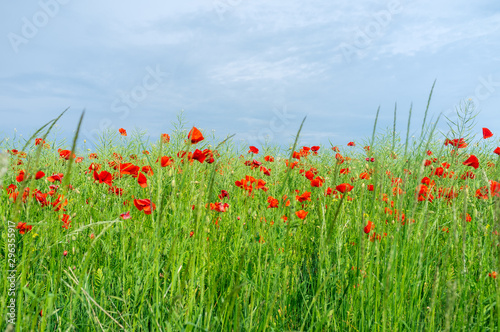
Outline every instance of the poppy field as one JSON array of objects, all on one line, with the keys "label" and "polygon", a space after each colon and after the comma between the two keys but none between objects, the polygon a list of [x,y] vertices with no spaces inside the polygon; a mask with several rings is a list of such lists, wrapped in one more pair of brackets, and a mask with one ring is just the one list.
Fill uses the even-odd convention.
[{"label": "poppy field", "polygon": [[436,123],[424,123],[416,138],[401,138],[395,130],[377,131],[376,120],[372,135],[365,140],[339,144],[305,146],[299,143],[302,124],[289,148],[241,145],[230,138],[218,139],[201,128],[180,122],[173,130],[151,139],[125,128],[104,133],[91,151],[78,136],[81,119],[73,142],[57,141],[50,134],[59,118],[49,122],[28,139],[16,138],[0,142],[0,216],[1,220],[0,263],[4,272],[0,284],[0,327],[28,331],[153,331],[499,331],[500,295],[499,283],[500,254],[500,130],[479,125],[480,130],[471,129],[472,114],[466,109],[445,133],[438,132]]}]

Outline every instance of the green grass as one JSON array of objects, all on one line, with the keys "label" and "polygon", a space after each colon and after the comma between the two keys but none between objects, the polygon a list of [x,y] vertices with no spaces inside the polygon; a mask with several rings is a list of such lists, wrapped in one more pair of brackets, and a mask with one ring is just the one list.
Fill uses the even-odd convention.
[{"label": "green grass", "polygon": [[[499,272],[499,198],[490,193],[487,199],[476,198],[476,190],[500,178],[499,161],[491,146],[462,132],[449,138],[469,137],[468,147],[451,156],[452,147],[436,140],[435,126],[426,126],[424,121],[420,140],[403,144],[395,132],[376,134],[375,125],[367,152],[360,142],[354,147],[338,146],[345,162],[340,164],[331,146],[322,146],[318,152],[294,160],[290,151],[280,152],[271,147],[255,156],[230,140],[223,142],[205,140],[193,145],[186,143],[187,131],[177,127],[169,143],[143,141],[141,135],[123,137],[116,133],[104,133],[96,150],[99,158],[90,160],[87,150],[76,153],[76,157],[85,157],[80,163],[58,157],[58,142],[48,140],[53,120],[22,146],[20,140],[1,142],[3,149],[24,151],[26,156],[10,154],[0,196],[0,265],[8,271],[8,221],[27,222],[33,229],[22,236],[15,228],[17,330],[97,331],[106,330],[150,331],[498,331],[500,318],[500,292],[497,280],[488,276],[492,271]],[[142,188],[131,174],[119,177],[109,162],[152,166],[154,175],[147,175],[147,187]],[[53,203],[60,194],[69,201],[64,210],[56,211],[52,205],[43,206],[30,194],[24,203],[22,198],[25,187],[47,193],[53,184],[61,186],[46,200]],[[114,174],[113,185],[124,190],[121,196],[109,192],[109,184],[95,182],[91,171],[86,173],[91,163],[101,164],[101,169]],[[182,161],[177,152],[214,149],[214,163]],[[415,191],[425,175],[436,182],[431,193],[435,199],[418,201]],[[255,189],[250,193],[234,184],[248,175],[264,180],[267,191]],[[0,312],[7,313],[9,281],[4,276],[0,281]],[[150,199],[157,207],[149,216],[134,206],[134,199]],[[314,167],[325,182],[321,187],[312,187],[304,173]],[[340,183],[350,183],[354,187],[349,193],[324,195],[328,186],[334,190]],[[33,175],[40,169],[47,175],[39,181],[28,177],[17,183],[16,177],[21,169]],[[454,176],[442,177],[430,173],[447,161]],[[254,159],[272,171],[270,176],[243,163]],[[471,153],[481,161],[478,170],[462,164]],[[229,203],[226,212],[211,211],[209,203]],[[162,156],[172,156],[173,165],[162,167],[155,161]],[[64,173],[63,183],[46,181],[53,173]],[[15,202],[6,189],[14,183],[19,194]],[[299,203],[295,196],[311,191],[311,200]],[[71,228],[64,229],[61,219],[64,213],[71,217]],[[51,147],[35,146],[34,138],[44,138]],[[269,195],[279,200],[278,208],[268,208]],[[439,190],[454,190],[452,198],[439,197]],[[396,178],[401,178],[401,194],[393,194]],[[363,231],[369,219],[375,226],[368,235]],[[460,179],[465,171],[473,171],[475,179]],[[7,315],[1,314],[0,328],[7,328]],[[298,210],[309,212],[303,221],[296,216]],[[287,167],[286,159],[299,162],[294,168]],[[227,190],[229,198],[218,199],[221,190]],[[370,172],[370,179],[359,179],[361,172]],[[437,158],[430,166],[424,166],[425,159]],[[266,155],[274,156],[275,162],[264,161]],[[129,210],[131,219],[119,218]],[[298,136],[293,150],[300,151]],[[61,148],[75,150],[75,143]],[[471,216],[471,222],[465,221],[465,212]],[[340,174],[345,167],[351,171],[347,174]]]}]

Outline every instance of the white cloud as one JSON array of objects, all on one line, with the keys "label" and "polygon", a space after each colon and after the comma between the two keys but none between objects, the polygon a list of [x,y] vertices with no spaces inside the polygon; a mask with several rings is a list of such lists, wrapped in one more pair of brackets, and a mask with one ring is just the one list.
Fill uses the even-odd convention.
[{"label": "white cloud", "polygon": [[418,23],[393,31],[388,42],[384,45],[372,47],[378,49],[378,53],[386,55],[398,55],[413,56],[418,52],[427,52],[434,53],[438,51],[442,48],[459,42],[463,43],[469,41],[473,41],[483,37],[489,37],[497,36],[500,29],[500,14],[496,14],[486,18],[477,18],[465,22],[459,21],[452,24],[435,22],[433,25],[428,22]]},{"label": "white cloud", "polygon": [[[457,96],[466,95],[475,89],[463,82],[490,73],[499,59],[500,45],[497,37],[500,30],[500,15],[491,8],[497,6],[495,0],[478,0],[474,2],[463,0],[400,0],[402,9],[366,48],[358,48],[352,62],[348,65],[338,47],[343,43],[351,43],[357,32],[374,20],[375,13],[386,9],[390,0],[380,1],[370,0],[351,2],[319,0],[304,1],[232,0],[195,0],[188,2],[166,2],[162,0],[149,0],[139,3],[90,0],[84,3],[72,1],[15,56],[6,41],[0,45],[0,60],[4,65],[0,81],[5,102],[0,110],[23,109],[34,122],[42,122],[42,114],[61,107],[86,105],[102,118],[117,95],[116,91],[128,91],[142,80],[145,67],[159,65],[169,75],[164,84],[136,109],[149,117],[169,122],[171,113],[183,108],[190,110],[194,119],[210,119],[206,114],[216,114],[222,120],[213,122],[218,130],[233,128],[244,137],[255,138],[275,105],[287,104],[296,113],[306,113],[316,126],[304,127],[303,138],[325,142],[336,134],[331,130],[352,131],[353,138],[370,133],[377,104],[390,105],[386,111],[391,115],[394,101],[409,103],[412,98],[426,101],[419,91],[428,91],[433,79],[439,77],[432,106],[438,110],[455,103]],[[16,13],[0,25],[5,31],[21,31],[21,17],[32,15],[36,7],[10,2],[4,12]],[[275,139],[289,140],[296,132],[275,133]],[[493,109],[497,91],[482,105]],[[214,4],[226,3],[225,12],[218,12]],[[132,126],[137,119],[130,116],[128,120]]]},{"label": "white cloud", "polygon": [[217,67],[210,71],[209,76],[214,80],[220,83],[228,83],[254,81],[254,80],[271,81],[290,79],[305,79],[321,75],[327,68],[323,65],[319,63],[304,63],[296,58],[287,58],[280,60],[273,61],[254,58],[234,61],[228,64]]}]

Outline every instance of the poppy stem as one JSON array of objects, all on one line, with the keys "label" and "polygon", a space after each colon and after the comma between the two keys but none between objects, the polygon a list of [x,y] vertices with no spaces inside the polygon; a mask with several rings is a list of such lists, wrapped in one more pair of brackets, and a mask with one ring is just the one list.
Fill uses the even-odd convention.
[{"label": "poppy stem", "polygon": [[333,219],[328,228],[327,236],[329,240],[330,238],[331,240],[331,235],[333,227],[338,216],[343,202],[346,196],[344,193],[341,198],[340,202],[338,206]]}]

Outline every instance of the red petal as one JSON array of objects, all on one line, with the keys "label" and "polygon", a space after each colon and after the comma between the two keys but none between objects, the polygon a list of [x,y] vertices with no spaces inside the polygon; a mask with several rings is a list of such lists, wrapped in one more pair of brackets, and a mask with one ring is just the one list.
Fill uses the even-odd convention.
[{"label": "red petal", "polygon": [[198,142],[203,140],[204,138],[201,132],[195,127],[193,127],[189,133],[188,135],[188,139],[190,139],[192,144],[198,143]]},{"label": "red petal", "polygon": [[483,139],[486,139],[493,136],[493,133],[487,128],[482,128],[483,134]]},{"label": "red petal", "polygon": [[142,173],[139,173],[138,180],[139,185],[143,188],[146,188],[147,186],[147,180],[146,176]]}]

